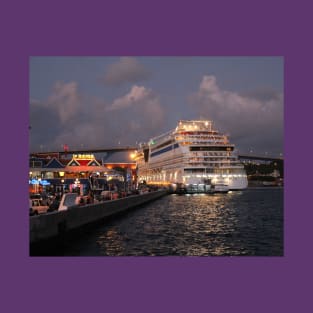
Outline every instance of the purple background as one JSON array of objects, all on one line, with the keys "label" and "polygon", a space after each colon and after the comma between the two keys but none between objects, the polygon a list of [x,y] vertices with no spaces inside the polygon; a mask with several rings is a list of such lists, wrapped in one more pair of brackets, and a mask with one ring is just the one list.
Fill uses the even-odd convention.
[{"label": "purple background", "polygon": [[[310,200],[312,139],[304,139],[310,132],[312,114],[306,112],[312,101],[312,25],[311,10],[308,6],[309,1],[298,1],[293,5],[285,1],[220,1],[209,1],[174,1],[165,3],[142,1],[88,1],[88,5],[82,5],[75,1],[2,1],[0,5],[1,61],[1,97],[2,117],[1,130],[4,150],[1,155],[3,199],[1,221],[1,298],[0,311],[5,312],[99,312],[300,312],[308,312],[312,306],[309,296],[309,284],[312,280],[312,205]],[[158,55],[257,56],[271,55],[284,56],[285,60],[285,241],[285,257],[280,257],[57,257],[53,258],[29,257],[28,244],[27,186],[28,174],[28,97],[29,57],[42,55],[132,55],[137,56]]]}]

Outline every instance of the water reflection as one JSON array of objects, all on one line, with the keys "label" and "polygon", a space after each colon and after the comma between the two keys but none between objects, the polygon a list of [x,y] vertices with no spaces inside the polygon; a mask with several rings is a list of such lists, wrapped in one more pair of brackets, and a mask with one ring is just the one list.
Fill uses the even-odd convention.
[{"label": "water reflection", "polygon": [[[231,255],[283,255],[283,190],[268,190],[251,190],[215,195],[171,195],[156,201],[134,211],[99,228],[91,234],[87,242],[94,241],[97,247],[81,246],[80,250],[83,255],[106,255],[110,256],[125,255],[156,255],[160,256],[177,255],[186,256]],[[72,245],[84,245],[81,241]]]},{"label": "water reflection", "polygon": [[103,247],[110,254],[114,253],[115,255],[119,255],[123,254],[124,249],[123,246],[123,241],[126,239],[118,233],[117,228],[118,227],[113,227],[109,229],[106,232],[99,236],[98,240],[96,241],[98,245],[98,246]]}]

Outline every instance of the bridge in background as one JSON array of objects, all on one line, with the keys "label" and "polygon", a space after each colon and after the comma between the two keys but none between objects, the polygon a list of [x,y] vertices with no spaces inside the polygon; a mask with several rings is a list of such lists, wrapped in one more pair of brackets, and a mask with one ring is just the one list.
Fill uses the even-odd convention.
[{"label": "bridge in background", "polygon": [[272,157],[253,155],[238,155],[239,159],[242,161],[255,161],[268,162],[268,163],[272,162],[276,162],[283,161],[283,158],[279,157]]},{"label": "bridge in background", "polygon": [[58,155],[62,155],[81,154],[86,154],[105,153],[112,153],[128,151],[133,151],[137,150],[137,147],[125,146],[127,147],[113,147],[107,148],[87,149],[67,150],[60,151],[38,152],[33,152],[29,154],[32,156]]},{"label": "bridge in background", "polygon": [[[51,155],[59,157],[66,156],[74,154],[92,154],[103,153],[107,159],[111,155],[118,152],[128,152],[126,151],[132,152],[138,149],[134,146],[126,146],[124,147],[112,147],[106,148],[88,149],[66,150],[60,151],[40,152],[36,152],[30,153],[30,157],[40,157],[51,156]],[[263,162],[276,162],[283,161],[283,158],[275,157],[264,156],[252,155],[241,155],[237,155],[241,161],[250,161],[254,162],[258,161]]]}]

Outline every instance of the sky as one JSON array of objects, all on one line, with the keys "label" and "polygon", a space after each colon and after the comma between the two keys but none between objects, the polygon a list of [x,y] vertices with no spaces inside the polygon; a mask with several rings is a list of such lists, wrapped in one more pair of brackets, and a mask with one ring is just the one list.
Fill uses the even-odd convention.
[{"label": "sky", "polygon": [[140,142],[146,142],[151,138],[175,128],[179,120],[202,119],[212,120],[214,128],[229,135],[230,141],[235,144],[239,154],[256,154],[262,156],[283,156],[283,119],[284,111],[283,98],[284,78],[282,57],[132,57],[41,57],[30,57],[30,128],[29,132],[30,152],[51,151],[62,150],[65,143],[71,149],[91,149],[124,146],[133,146]]}]

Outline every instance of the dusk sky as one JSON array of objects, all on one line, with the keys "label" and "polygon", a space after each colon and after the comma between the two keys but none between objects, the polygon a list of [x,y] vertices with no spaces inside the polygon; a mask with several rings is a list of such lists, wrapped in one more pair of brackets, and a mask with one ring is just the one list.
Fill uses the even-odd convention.
[{"label": "dusk sky", "polygon": [[279,156],[283,153],[283,57],[30,57],[30,152],[62,150],[63,144],[67,144],[69,149],[94,148],[103,148],[115,146],[132,146],[175,128],[179,119],[207,119],[213,121],[214,128],[230,135],[231,142],[235,144],[240,154],[248,153],[252,150],[253,154]]}]

